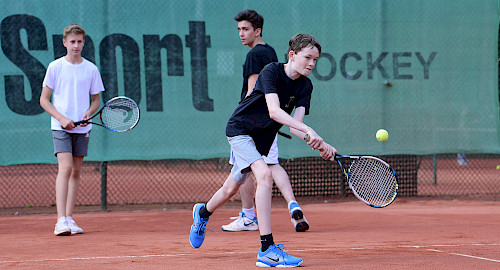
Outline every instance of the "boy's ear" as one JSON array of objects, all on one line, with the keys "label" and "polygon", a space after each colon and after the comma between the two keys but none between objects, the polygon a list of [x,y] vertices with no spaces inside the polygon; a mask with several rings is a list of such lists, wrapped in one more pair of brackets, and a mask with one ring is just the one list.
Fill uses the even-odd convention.
[{"label": "boy's ear", "polygon": [[289,62],[295,60],[293,58],[295,54],[296,53],[292,50],[288,52],[288,60]]},{"label": "boy's ear", "polygon": [[255,32],[256,36],[261,36],[262,28],[259,28],[255,29]]}]

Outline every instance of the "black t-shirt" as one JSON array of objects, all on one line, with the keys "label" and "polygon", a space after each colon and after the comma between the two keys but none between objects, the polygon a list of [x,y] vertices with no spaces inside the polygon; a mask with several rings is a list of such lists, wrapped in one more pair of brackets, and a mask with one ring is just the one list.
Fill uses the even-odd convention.
[{"label": "black t-shirt", "polygon": [[312,84],[309,78],[302,76],[294,80],[290,79],[285,72],[283,63],[270,63],[260,73],[254,90],[250,96],[241,101],[228,122],[226,128],[226,136],[231,137],[241,135],[250,135],[253,139],[260,154],[267,155],[276,135],[282,124],[275,121],[270,118],[265,98],[265,94],[270,93],[275,93],[278,95],[281,108],[290,115],[295,107],[305,107],[305,115],[309,114],[310,101],[313,88]]},{"label": "black t-shirt", "polygon": [[248,91],[248,79],[251,74],[259,74],[262,69],[268,64],[272,62],[278,62],[277,56],[275,51],[272,47],[267,44],[258,44],[248,52],[245,62],[243,66],[243,84],[241,96],[241,100],[244,99]]}]

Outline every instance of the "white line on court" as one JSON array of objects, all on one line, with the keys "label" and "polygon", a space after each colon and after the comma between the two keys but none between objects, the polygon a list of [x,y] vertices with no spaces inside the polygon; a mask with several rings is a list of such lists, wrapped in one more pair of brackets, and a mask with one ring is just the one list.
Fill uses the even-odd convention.
[{"label": "white line on court", "polygon": [[[108,256],[75,257],[73,258],[48,258],[44,259],[22,260],[4,261],[0,260],[0,264],[15,263],[29,263],[59,261],[67,261],[90,260],[110,260],[123,259],[154,258],[169,257],[190,256],[194,255],[191,253],[181,253],[177,254],[158,254],[136,255]],[[421,246],[415,245],[398,246],[401,248],[420,248],[434,252],[447,253],[442,250],[435,249],[435,247],[450,247],[473,246],[500,246],[500,244],[495,243],[491,244],[463,244],[441,245],[425,245]],[[448,253],[452,255],[484,260],[500,263],[500,260],[457,253]],[[330,251],[333,249],[345,249],[343,248],[315,248],[306,250],[296,249],[289,251],[303,252],[326,251]],[[384,249],[380,246],[374,246],[372,247],[360,247],[344,248],[350,250],[363,250]],[[218,252],[221,254],[243,254],[252,253],[254,252]],[[218,253],[213,253],[214,255]]]},{"label": "white line on court", "polygon": [[477,259],[485,260],[495,262],[499,262],[500,264],[500,260],[498,260],[482,257],[474,256],[465,254],[455,253],[451,253],[449,254],[460,256],[472,258]]},{"label": "white line on court", "polygon": [[162,257],[173,257],[191,255],[193,254],[160,254],[156,255],[152,254],[153,255],[132,255],[118,256],[114,256],[82,257],[67,258],[53,259],[41,259],[31,260],[9,261],[0,261],[0,265],[2,263],[17,263],[38,262],[59,261],[63,261],[84,260],[92,260],[113,259],[134,258],[141,258]]},{"label": "white line on court", "polygon": [[450,252],[446,252],[441,250],[429,248],[425,248],[428,247],[450,247],[471,246],[499,246],[500,244],[458,244],[454,245],[439,245],[419,246],[407,246],[409,247],[420,248],[424,248],[427,250],[432,252],[447,253],[451,255],[461,256],[464,257],[476,259],[489,261],[494,262],[499,262],[500,264],[500,260],[483,257],[476,256],[458,253]]}]

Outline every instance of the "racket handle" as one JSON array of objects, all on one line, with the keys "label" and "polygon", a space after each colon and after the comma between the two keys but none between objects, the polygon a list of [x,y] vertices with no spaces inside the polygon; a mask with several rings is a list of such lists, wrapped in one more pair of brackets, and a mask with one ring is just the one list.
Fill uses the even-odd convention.
[{"label": "racket handle", "polygon": [[[310,140],[310,138],[308,134],[306,133],[305,137],[304,135],[304,140],[307,142],[311,141]],[[317,149],[321,152],[325,150],[325,148],[321,147],[323,148],[319,148]]]},{"label": "racket handle", "polygon": [[286,138],[291,139],[293,138],[290,136],[290,135],[280,131],[278,131],[278,134]]},{"label": "racket handle", "polygon": [[87,123],[90,121],[88,120],[83,120],[75,122],[74,121],[74,125],[77,126],[83,123]]}]

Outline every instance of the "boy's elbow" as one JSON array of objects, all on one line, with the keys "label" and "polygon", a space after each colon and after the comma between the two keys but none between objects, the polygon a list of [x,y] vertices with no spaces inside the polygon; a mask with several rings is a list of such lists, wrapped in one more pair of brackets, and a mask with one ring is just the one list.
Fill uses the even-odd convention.
[{"label": "boy's elbow", "polygon": [[44,106],[47,99],[42,95],[41,95],[39,99],[39,103],[42,108]]},{"label": "boy's elbow", "polygon": [[273,109],[269,110],[269,115],[271,119],[276,121],[278,113],[277,114],[277,110],[271,110]]}]

